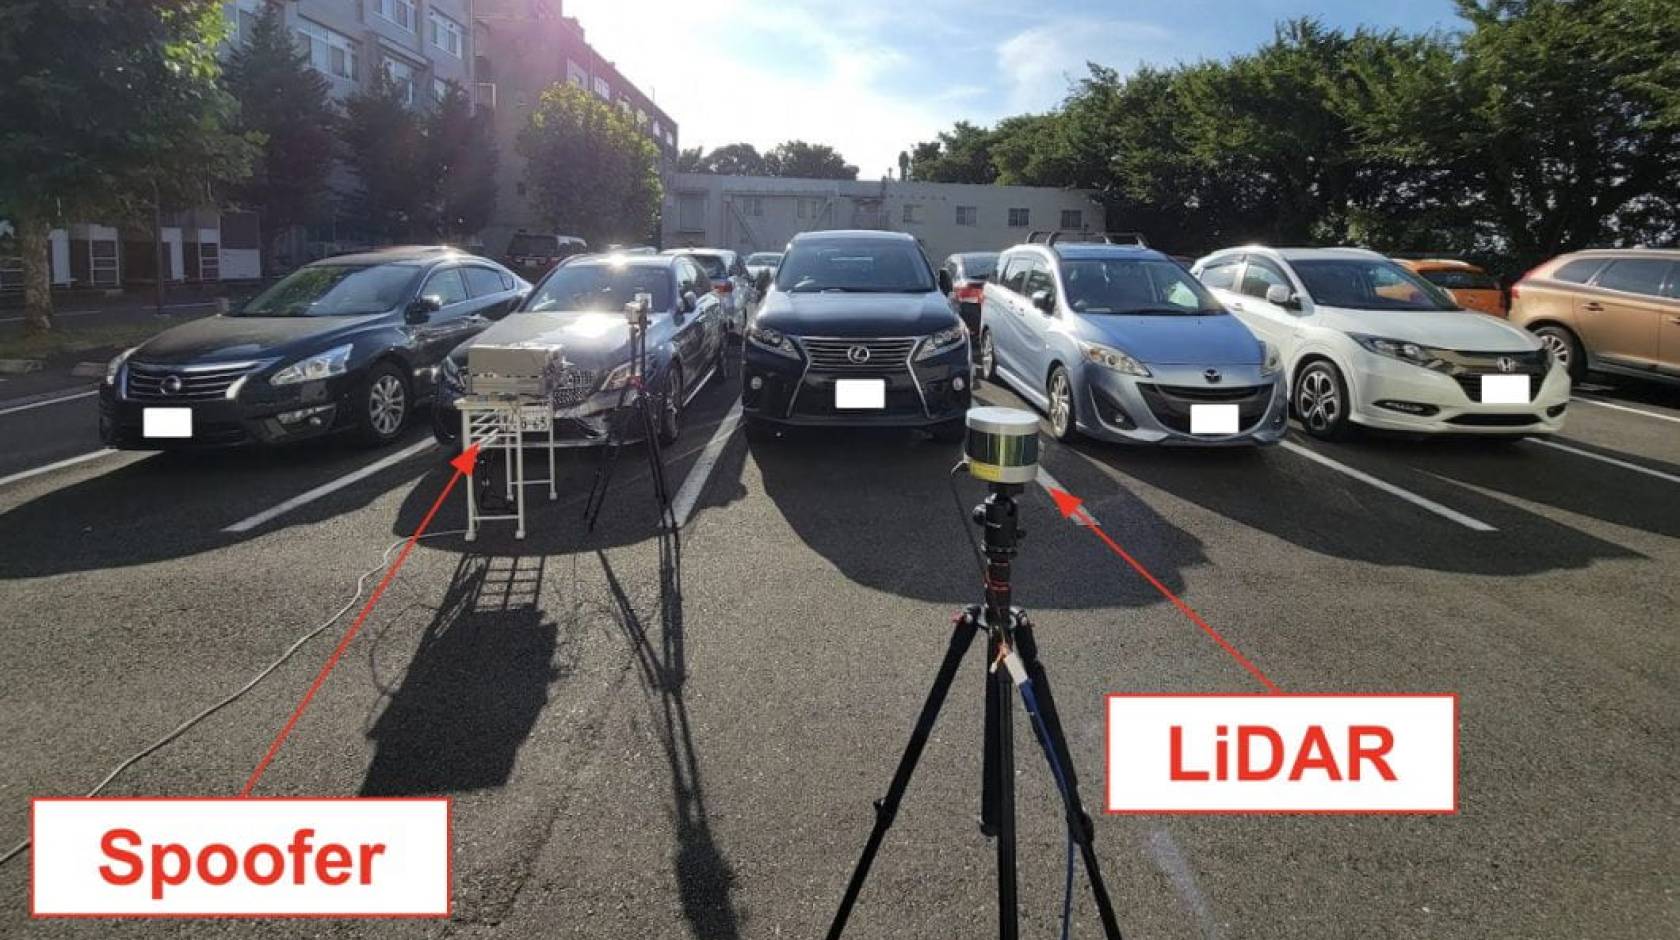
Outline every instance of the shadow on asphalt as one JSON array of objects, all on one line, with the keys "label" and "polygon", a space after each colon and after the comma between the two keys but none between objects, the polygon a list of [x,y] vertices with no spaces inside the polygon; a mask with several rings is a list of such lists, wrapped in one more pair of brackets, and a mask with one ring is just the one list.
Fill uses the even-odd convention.
[{"label": "shadow on asphalt", "polygon": [[459,558],[440,607],[426,629],[398,687],[390,691],[384,709],[367,734],[376,748],[359,796],[401,796],[447,794],[501,787],[509,780],[518,753],[548,701],[549,686],[566,675],[554,665],[558,639],[557,625],[540,609],[545,563],[543,556],[469,555]]},{"label": "shadow on asphalt", "polygon": [[1654,381],[1642,381],[1635,378],[1591,373],[1586,380],[1576,386],[1575,391],[1586,396],[1629,405],[1647,405],[1669,409],[1680,410],[1680,385]]},{"label": "shadow on asphalt", "polygon": [[671,789],[671,824],[677,845],[675,871],[684,917],[693,936],[726,940],[740,936],[739,916],[731,898],[735,877],[710,828],[704,788],[683,690],[687,677],[682,592],[681,544],[679,535],[662,532],[657,541],[660,552],[658,638],[651,637],[648,627],[604,552],[597,552],[612,597],[614,618],[635,654],[640,681],[665,756]]}]

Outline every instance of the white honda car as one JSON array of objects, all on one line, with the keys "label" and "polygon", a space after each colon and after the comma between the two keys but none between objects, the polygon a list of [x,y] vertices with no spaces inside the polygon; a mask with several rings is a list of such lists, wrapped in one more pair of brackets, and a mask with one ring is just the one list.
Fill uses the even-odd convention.
[{"label": "white honda car", "polygon": [[1331,439],[1345,435],[1351,424],[1393,431],[1501,436],[1548,435],[1561,430],[1570,393],[1570,377],[1532,335],[1500,319],[1460,309],[1446,293],[1378,253],[1354,248],[1288,249],[1248,246],[1218,251],[1197,261],[1191,270],[1255,335],[1280,349],[1294,413],[1311,435]]}]

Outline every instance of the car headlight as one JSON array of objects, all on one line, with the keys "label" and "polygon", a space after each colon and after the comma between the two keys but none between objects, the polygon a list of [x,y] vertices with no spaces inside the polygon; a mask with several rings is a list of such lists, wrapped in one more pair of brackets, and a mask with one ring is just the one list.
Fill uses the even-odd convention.
[{"label": "car headlight", "polygon": [[115,386],[118,374],[122,366],[139,347],[137,346],[124,351],[109,362],[105,375],[105,384]]},{"label": "car headlight", "polygon": [[960,323],[955,326],[939,331],[923,339],[915,357],[917,361],[928,359],[967,344],[968,334],[966,327]]},{"label": "car headlight", "polygon": [[790,338],[778,331],[773,329],[754,326],[747,329],[747,338],[754,345],[771,352],[791,358],[796,359],[800,358],[800,354]]},{"label": "car headlight", "polygon": [[460,370],[460,366],[452,356],[446,356],[441,363],[439,380],[441,385],[452,392],[465,393],[465,384]]},{"label": "car headlight", "polygon": [[1261,371],[1262,376],[1272,376],[1280,372],[1282,367],[1281,354],[1278,347],[1268,342],[1263,342],[1264,356]]},{"label": "car headlight", "polygon": [[1148,378],[1152,373],[1140,362],[1122,350],[1094,343],[1080,342],[1079,347],[1087,362],[1128,375]]},{"label": "car headlight", "polygon": [[1444,367],[1445,363],[1435,355],[1434,350],[1415,343],[1362,334],[1349,334],[1351,338],[1363,348],[1375,354],[1398,360],[1427,369],[1438,370]]},{"label": "car headlight", "polygon": [[299,361],[280,369],[269,381],[271,385],[287,385],[324,379],[345,374],[352,349],[352,344],[346,344]]},{"label": "car headlight", "polygon": [[609,372],[604,380],[600,391],[605,392],[621,390],[629,384],[632,371],[631,363],[627,361]]}]

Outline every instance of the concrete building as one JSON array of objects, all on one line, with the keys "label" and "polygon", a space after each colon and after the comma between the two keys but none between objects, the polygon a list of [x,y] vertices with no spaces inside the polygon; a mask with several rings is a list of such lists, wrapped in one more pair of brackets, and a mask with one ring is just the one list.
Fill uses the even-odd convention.
[{"label": "concrete building", "polygon": [[1089,191],[1050,188],[895,181],[859,181],[682,174],[668,176],[662,216],[662,243],[668,247],[689,245],[728,248],[743,252],[781,250],[793,235],[805,231],[856,228],[902,231],[915,235],[936,265],[949,254],[963,251],[998,250],[1023,241],[1032,230],[1104,231],[1104,210]]},{"label": "concrete building", "polygon": [[678,151],[678,124],[586,41],[584,27],[574,18],[564,16],[562,0],[474,0],[475,83],[477,102],[495,108],[495,127],[499,156],[498,202],[495,219],[480,236],[487,252],[501,253],[516,230],[544,230],[544,222],[534,214],[526,193],[525,162],[517,153],[516,140],[544,90],[557,83],[570,83],[586,89],[622,110],[658,145],[665,168],[673,167]]}]

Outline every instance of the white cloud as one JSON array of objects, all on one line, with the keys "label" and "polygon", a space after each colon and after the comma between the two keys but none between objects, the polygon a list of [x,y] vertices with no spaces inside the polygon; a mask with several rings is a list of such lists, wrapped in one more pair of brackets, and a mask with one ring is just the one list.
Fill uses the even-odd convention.
[{"label": "white cloud", "polygon": [[1061,103],[1071,83],[1085,76],[1087,62],[1096,61],[1128,71],[1150,51],[1172,37],[1171,31],[1151,23],[1080,18],[1060,18],[1015,34],[997,46],[998,63],[1008,87],[1005,96],[1010,112],[1041,111]]}]

